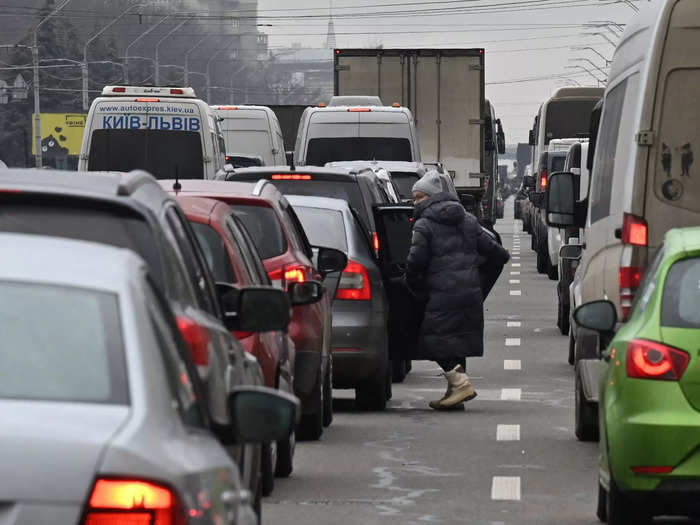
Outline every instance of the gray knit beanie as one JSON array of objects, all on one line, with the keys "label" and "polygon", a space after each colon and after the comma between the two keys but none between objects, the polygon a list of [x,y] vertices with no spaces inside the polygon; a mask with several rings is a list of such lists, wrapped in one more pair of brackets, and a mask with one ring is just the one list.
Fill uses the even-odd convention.
[{"label": "gray knit beanie", "polygon": [[412,193],[418,191],[430,196],[443,191],[443,187],[441,178],[438,172],[434,170],[430,170],[421,178],[415,183],[412,189]]}]

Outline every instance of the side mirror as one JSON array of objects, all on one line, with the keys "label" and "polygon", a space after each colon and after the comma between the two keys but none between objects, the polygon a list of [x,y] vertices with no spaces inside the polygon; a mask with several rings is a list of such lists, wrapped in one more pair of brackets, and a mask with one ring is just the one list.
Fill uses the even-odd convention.
[{"label": "side mirror", "polygon": [[560,247],[559,253],[559,257],[561,260],[572,261],[578,261],[581,259],[583,251],[583,246],[576,244],[567,244]]},{"label": "side mirror", "polygon": [[577,225],[576,214],[575,175],[569,172],[553,173],[550,177],[546,195],[546,218],[548,226],[559,228],[564,228]]},{"label": "side mirror", "polygon": [[525,177],[524,175],[524,188],[529,189],[534,189],[536,184],[536,181],[534,176],[530,175],[526,175]]},{"label": "side mirror", "polygon": [[231,164],[225,164],[223,169],[226,174],[231,174],[235,173],[235,169],[233,165]]},{"label": "side mirror", "polygon": [[324,277],[330,273],[343,271],[347,265],[348,261],[347,256],[344,252],[332,248],[318,247],[317,264],[317,269]]},{"label": "side mirror", "polygon": [[232,427],[233,441],[238,444],[271,442],[280,441],[287,438],[296,428],[300,419],[300,402],[295,396],[273,389],[265,387],[256,386],[254,387],[239,387],[230,392],[228,398],[228,403]]},{"label": "side mirror", "polygon": [[597,332],[603,335],[608,335],[614,332],[617,321],[617,314],[615,305],[611,302],[607,300],[600,300],[587,303],[582,305],[576,309],[573,315],[574,320],[577,325]]},{"label": "side mirror", "polygon": [[289,299],[284,291],[273,287],[244,287],[238,288],[225,283],[217,283],[217,291],[223,311],[224,324],[230,331],[253,332],[261,332],[285,330],[291,320]]},{"label": "side mirror", "polygon": [[536,145],[535,134],[534,130],[529,130],[529,135],[528,142],[530,146],[534,146]]},{"label": "side mirror", "polygon": [[304,282],[292,282],[287,285],[287,292],[292,306],[300,306],[318,303],[322,299],[324,291],[323,285],[317,281],[306,281]]}]

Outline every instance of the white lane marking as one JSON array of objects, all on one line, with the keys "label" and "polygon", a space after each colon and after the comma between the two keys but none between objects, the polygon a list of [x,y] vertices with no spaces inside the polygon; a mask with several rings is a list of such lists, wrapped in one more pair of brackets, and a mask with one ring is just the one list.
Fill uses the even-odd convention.
[{"label": "white lane marking", "polygon": [[505,346],[520,346],[521,344],[521,338],[506,338],[505,341]]},{"label": "white lane marking", "polygon": [[507,323],[507,327],[511,328],[515,328],[523,326],[521,321],[508,321]]},{"label": "white lane marking", "polygon": [[504,360],[504,370],[520,370],[522,369],[521,360]]},{"label": "white lane marking", "polygon": [[511,270],[510,275],[517,276],[515,275],[519,275],[522,273],[519,271],[512,271]]},{"label": "white lane marking", "polygon": [[520,284],[520,280],[518,279],[511,279],[509,282],[509,284]]},{"label": "white lane marking", "polygon": [[522,389],[520,388],[502,388],[501,391],[501,400],[517,401],[521,401]]},{"label": "white lane marking", "polygon": [[491,500],[512,501],[521,501],[521,478],[518,476],[511,477],[503,476],[494,476],[492,481],[491,494]]},{"label": "white lane marking", "polygon": [[514,263],[510,266],[518,268],[521,267],[521,263]]},{"label": "white lane marking", "polygon": [[522,294],[521,290],[510,290],[509,295],[512,296],[521,296]]},{"label": "white lane marking", "polygon": [[520,441],[520,425],[515,425],[497,424],[497,441]]}]

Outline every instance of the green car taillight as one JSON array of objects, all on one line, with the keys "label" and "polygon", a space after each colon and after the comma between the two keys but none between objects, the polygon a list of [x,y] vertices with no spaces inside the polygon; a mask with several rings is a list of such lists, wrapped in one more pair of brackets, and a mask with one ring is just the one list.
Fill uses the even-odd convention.
[{"label": "green car taillight", "polygon": [[642,379],[673,381],[679,381],[685,371],[690,360],[689,353],[654,341],[635,339],[630,342],[628,347],[626,365],[628,377]]}]

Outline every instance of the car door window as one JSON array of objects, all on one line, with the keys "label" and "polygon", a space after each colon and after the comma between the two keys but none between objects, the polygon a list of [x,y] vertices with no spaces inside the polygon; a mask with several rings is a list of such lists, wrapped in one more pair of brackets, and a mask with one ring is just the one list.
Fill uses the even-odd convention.
[{"label": "car door window", "polygon": [[168,383],[172,396],[174,404],[184,424],[189,427],[200,428],[206,428],[205,413],[199,403],[199,399],[205,399],[200,395],[196,395],[199,388],[197,375],[187,353],[184,349],[182,341],[177,331],[172,314],[152,283],[150,279],[146,279],[143,288],[146,294],[149,319],[160,351],[164,361]]},{"label": "car door window", "polygon": [[285,199],[284,202],[283,211],[290,235],[294,237],[297,249],[302,250],[309,259],[313,259],[313,251],[312,246],[307,237],[301,222],[290,204]]},{"label": "car door window", "polygon": [[249,233],[241,221],[233,213],[227,220],[227,228],[234,238],[238,247],[241,252],[243,261],[247,270],[251,275],[256,284],[267,285],[271,285],[271,282],[255,244]]}]

